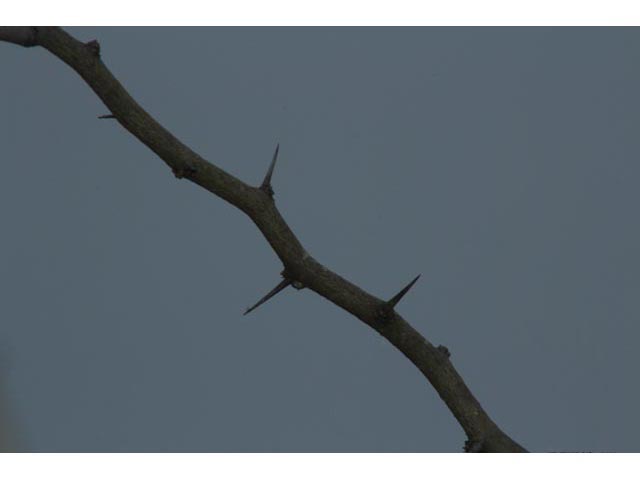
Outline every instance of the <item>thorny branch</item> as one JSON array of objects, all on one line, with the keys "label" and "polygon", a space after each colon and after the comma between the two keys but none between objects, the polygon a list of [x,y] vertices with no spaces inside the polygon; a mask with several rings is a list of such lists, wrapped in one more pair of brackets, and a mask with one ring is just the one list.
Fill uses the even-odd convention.
[{"label": "thorny branch", "polygon": [[83,44],[58,27],[0,27],[0,40],[27,47],[40,46],[51,52],[77,72],[99,97],[111,112],[101,118],[114,118],[127,130],[152,150],[171,168],[176,177],[188,179],[240,209],[255,223],[284,265],[286,276],[280,286],[291,284],[299,288],[307,287],[358,318],[383,336],[406,356],[426,377],[458,421],[468,437],[465,446],[465,451],[486,452],[522,452],[527,451],[502,431],[491,419],[470,391],[450,361],[448,349],[443,346],[435,347],[399,315],[394,309],[395,305],[415,282],[417,278],[389,301],[379,299],[326,268],[307,253],[278,211],[273,200],[271,177],[277,156],[277,148],[264,181],[260,187],[250,186],[207,161],[182,143],[145,111],[128,93],[102,62],[100,46],[96,40]]}]

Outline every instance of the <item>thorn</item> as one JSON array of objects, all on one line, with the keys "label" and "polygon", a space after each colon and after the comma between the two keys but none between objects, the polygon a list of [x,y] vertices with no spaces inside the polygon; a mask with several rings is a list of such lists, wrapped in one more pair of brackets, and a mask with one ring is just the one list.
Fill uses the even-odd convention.
[{"label": "thorn", "polygon": [[97,117],[100,119],[112,119],[116,118],[115,115],[111,114],[104,114],[106,115],[101,115]]},{"label": "thorn", "polygon": [[420,278],[421,274],[420,274],[416,277],[406,286],[397,294],[386,303],[393,308],[396,306],[403,297],[411,288],[417,281]]},{"label": "thorn", "polygon": [[243,315],[246,315],[267,301],[288,286],[293,282],[289,279],[285,277],[279,284],[263,297],[254,305],[246,310]]},{"label": "thorn", "polygon": [[273,197],[274,193],[271,183],[271,179],[277,159],[279,151],[279,143],[278,143],[275,150],[271,163],[263,181],[260,187],[264,191],[269,195]]}]

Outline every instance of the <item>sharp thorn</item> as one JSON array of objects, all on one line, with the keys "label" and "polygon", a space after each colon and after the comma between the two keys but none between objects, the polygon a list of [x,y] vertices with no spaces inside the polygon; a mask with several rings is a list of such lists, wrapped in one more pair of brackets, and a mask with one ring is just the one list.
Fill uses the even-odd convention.
[{"label": "sharp thorn", "polygon": [[279,284],[263,297],[254,305],[246,310],[243,315],[246,315],[267,301],[288,286],[293,282],[291,280],[284,278]]},{"label": "sharp thorn", "polygon": [[263,181],[260,188],[271,196],[274,194],[273,189],[271,185],[271,178],[274,170],[278,155],[279,151],[279,143],[278,143],[275,150],[271,163]]},{"label": "sharp thorn", "polygon": [[421,274],[420,274],[416,277],[406,286],[392,298],[387,302],[389,306],[394,307],[395,307],[404,296],[412,287],[417,281],[420,278]]},{"label": "sharp thorn", "polygon": [[106,115],[101,115],[97,117],[100,119],[114,119],[115,117],[115,115],[111,114],[104,114]]}]

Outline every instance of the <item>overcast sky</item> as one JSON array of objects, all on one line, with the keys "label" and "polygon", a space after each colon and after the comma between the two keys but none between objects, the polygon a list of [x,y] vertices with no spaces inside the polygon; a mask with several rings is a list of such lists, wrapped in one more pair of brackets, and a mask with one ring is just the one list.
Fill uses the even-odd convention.
[{"label": "overcast sky", "polygon": [[[420,272],[423,277],[398,307],[401,314],[433,343],[448,346],[454,364],[493,419],[516,440],[532,451],[638,451],[640,255],[639,201],[640,29],[570,28],[343,28],[68,28],[79,40],[100,40],[104,62],[145,109],[202,156],[248,183],[260,183],[278,141],[282,154],[273,180],[277,205],[306,248],[317,260],[377,296],[389,298]],[[167,451],[262,452],[461,451],[466,436],[436,393],[414,366],[372,329],[312,292],[289,289],[244,318],[243,311],[279,282],[282,266],[254,225],[237,209],[185,180],[177,180],[164,163],[112,120],[96,119],[108,111],[77,74],[48,52],[0,43],[0,136],[3,172],[0,176],[0,420],[5,424],[2,448],[35,451]]]}]

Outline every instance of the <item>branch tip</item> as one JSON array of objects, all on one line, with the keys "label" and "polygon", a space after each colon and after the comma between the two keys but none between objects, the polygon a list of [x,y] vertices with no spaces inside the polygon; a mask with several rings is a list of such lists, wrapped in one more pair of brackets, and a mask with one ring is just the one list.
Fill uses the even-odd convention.
[{"label": "branch tip", "polygon": [[393,308],[394,307],[395,307],[404,296],[412,287],[417,281],[420,278],[421,274],[418,274],[412,281],[393,297],[386,303]]},{"label": "branch tip", "polygon": [[293,282],[289,278],[284,278],[281,282],[255,304],[251,307],[246,310],[243,315],[246,315],[270,299],[288,286]]},{"label": "branch tip", "polygon": [[275,150],[273,157],[268,170],[260,187],[261,190],[265,191],[268,195],[273,196],[274,192],[271,183],[271,178],[274,170],[278,155],[279,151],[279,143],[278,143]]}]

